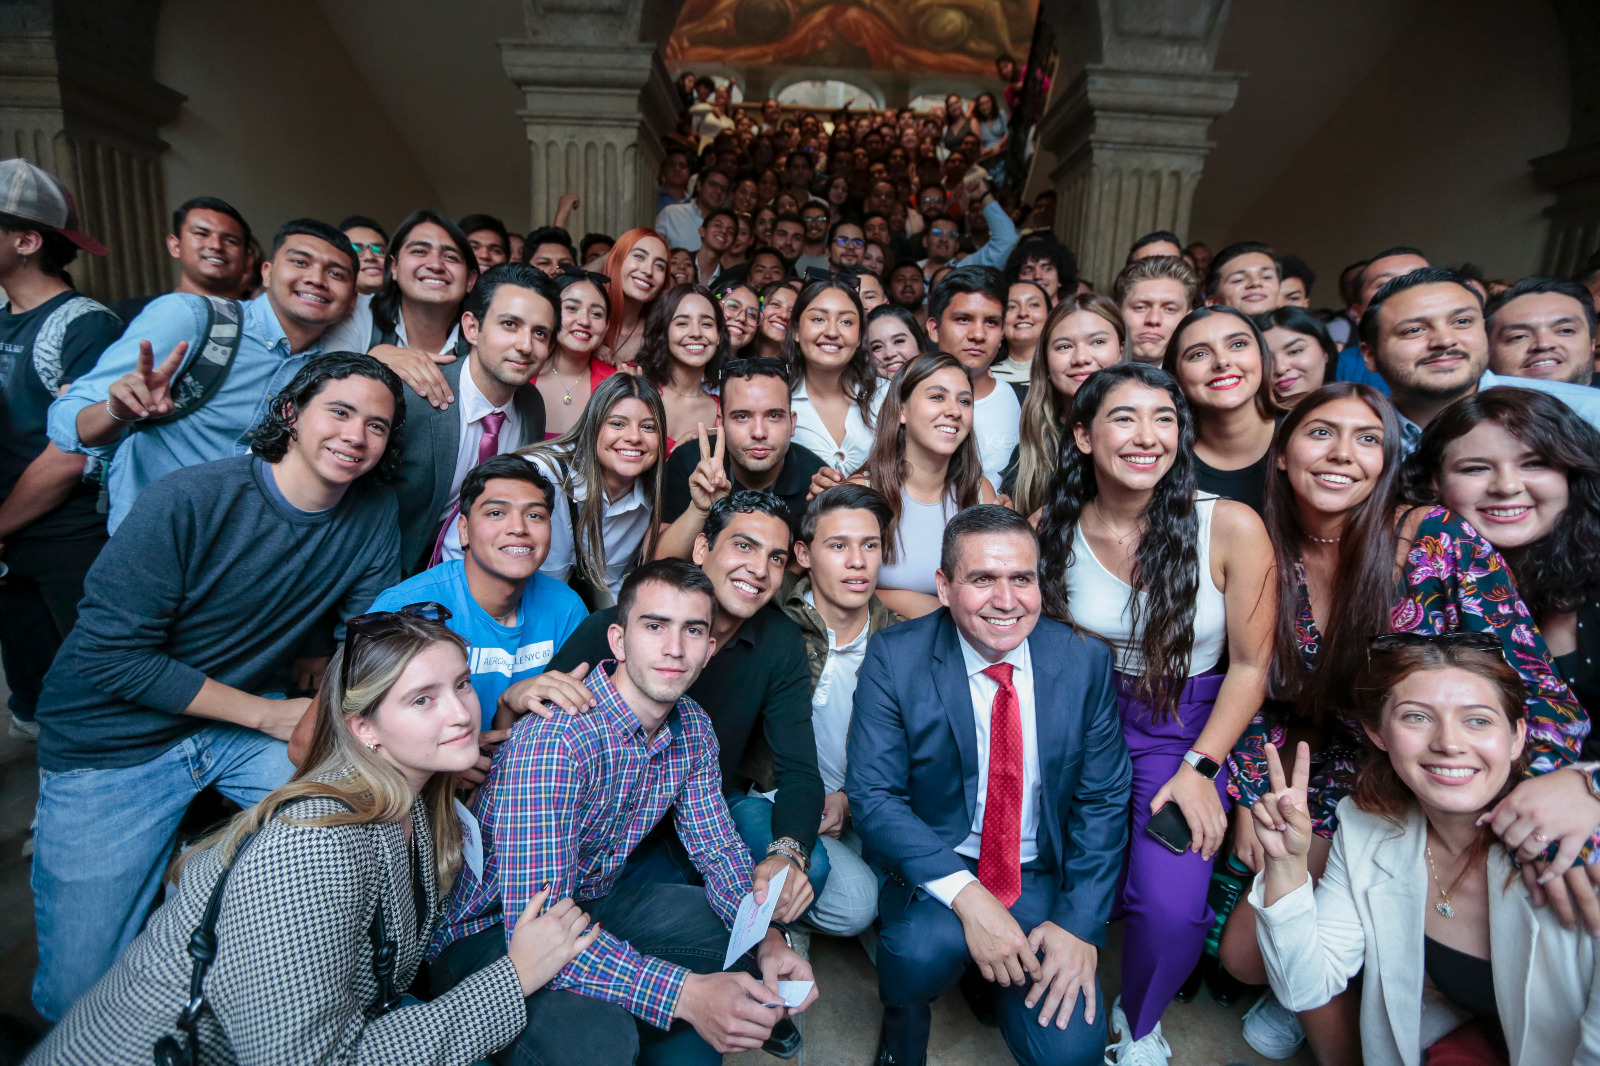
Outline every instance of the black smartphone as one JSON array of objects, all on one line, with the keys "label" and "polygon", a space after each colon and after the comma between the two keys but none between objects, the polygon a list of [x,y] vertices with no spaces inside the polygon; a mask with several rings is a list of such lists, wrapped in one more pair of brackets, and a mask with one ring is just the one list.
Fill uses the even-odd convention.
[{"label": "black smartphone", "polygon": [[1192,841],[1191,833],[1187,821],[1176,801],[1170,801],[1147,820],[1145,833],[1175,855],[1181,855],[1188,850]]}]

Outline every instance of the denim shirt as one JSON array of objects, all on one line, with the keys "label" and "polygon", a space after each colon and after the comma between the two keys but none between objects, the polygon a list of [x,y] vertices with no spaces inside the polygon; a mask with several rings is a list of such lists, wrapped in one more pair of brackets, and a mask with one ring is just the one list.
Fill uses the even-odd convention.
[{"label": "denim shirt", "polygon": [[149,340],[158,366],[180,341],[190,343],[180,373],[184,372],[200,351],[208,314],[203,296],[175,293],[156,298],[131,322],[120,339],[105,350],[92,371],[78,378],[50,407],[46,432],[62,451],[90,455],[110,461],[108,530],[114,532],[144,487],[176,469],[248,453],[250,431],[261,421],[271,400],[322,347],[321,339],[304,351],[294,354],[265,293],[245,305],[239,347],[224,383],[203,407],[174,422],[133,429],[114,445],[92,448],[80,442],[76,422],[80,410],[106,402],[111,384],[135,368],[141,340]]},{"label": "denim shirt", "polygon": [[1018,242],[1018,233],[1009,216],[998,202],[992,202],[981,210],[990,230],[990,239],[980,248],[967,256],[959,256],[950,262],[953,267],[970,266],[986,266],[1003,269]]}]

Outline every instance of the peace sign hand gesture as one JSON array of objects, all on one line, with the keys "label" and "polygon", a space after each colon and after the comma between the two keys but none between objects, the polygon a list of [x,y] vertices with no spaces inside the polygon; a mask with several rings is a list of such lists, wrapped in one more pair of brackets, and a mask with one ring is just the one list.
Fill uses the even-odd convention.
[{"label": "peace sign hand gesture", "polygon": [[1298,860],[1302,867],[1310,848],[1312,829],[1307,792],[1310,768],[1309,745],[1302,741],[1297,747],[1295,768],[1292,783],[1286,786],[1285,775],[1276,746],[1268,743],[1266,753],[1271,793],[1259,797],[1252,809],[1255,820],[1256,835],[1266,853],[1268,861]]},{"label": "peace sign hand gesture", "polygon": [[112,384],[108,393],[108,411],[120,421],[131,422],[164,415],[173,410],[170,394],[171,382],[181,366],[189,346],[188,342],[180,342],[159,366],[155,366],[152,346],[149,341],[141,341],[135,368]]},{"label": "peace sign hand gesture", "polygon": [[724,469],[726,430],[718,432],[714,446],[708,444],[707,429],[702,421],[696,424],[701,458],[688,479],[692,506],[699,512],[707,512],[715,502],[731,492],[731,483]]}]

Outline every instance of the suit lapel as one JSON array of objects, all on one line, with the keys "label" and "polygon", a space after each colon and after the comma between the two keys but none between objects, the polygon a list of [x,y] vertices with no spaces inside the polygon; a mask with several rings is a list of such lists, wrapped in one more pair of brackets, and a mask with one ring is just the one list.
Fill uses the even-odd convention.
[{"label": "suit lapel", "polygon": [[434,482],[430,514],[437,515],[443,510],[453,481],[462,427],[462,405],[460,395],[460,381],[466,359],[458,359],[453,363],[443,366],[440,370],[457,399],[432,419]]},{"label": "suit lapel", "polygon": [[540,443],[545,438],[546,414],[542,396],[536,385],[530,384],[520,388],[514,393],[513,406],[516,410],[522,426],[523,441],[525,445]]},{"label": "suit lapel", "polygon": [[1366,893],[1375,933],[1374,951],[1378,954],[1382,998],[1398,1048],[1419,1047],[1423,983],[1423,932],[1426,909],[1427,881],[1422,853],[1425,834],[1421,813],[1413,810],[1404,828],[1381,840],[1373,850],[1373,874]]},{"label": "suit lapel", "polygon": [[975,817],[979,771],[976,730],[964,659],[955,625],[949,614],[944,611],[934,649],[934,673],[935,687],[956,740],[962,767],[969,823]]},{"label": "suit lapel", "polygon": [[1490,910],[1491,956],[1497,1004],[1506,1035],[1520,1034],[1522,1048],[1510,1048],[1513,1061],[1532,1062],[1539,1059],[1532,1044],[1536,1026],[1530,1023],[1536,1014],[1531,999],[1531,971],[1540,951],[1539,938],[1541,926],[1525,893],[1516,884],[1502,891],[1513,871],[1507,853],[1497,847],[1491,849],[1488,866]]},{"label": "suit lapel", "polygon": [[1067,656],[1055,654],[1058,649],[1036,629],[1029,639],[1029,659],[1033,675],[1035,723],[1040,769],[1041,793],[1040,832],[1049,836],[1059,861],[1063,842],[1059,837],[1060,822],[1056,802],[1058,796],[1066,793],[1064,776],[1072,737],[1064,714],[1068,708],[1082,707],[1082,700],[1069,700],[1066,690],[1070,680],[1061,673]]}]

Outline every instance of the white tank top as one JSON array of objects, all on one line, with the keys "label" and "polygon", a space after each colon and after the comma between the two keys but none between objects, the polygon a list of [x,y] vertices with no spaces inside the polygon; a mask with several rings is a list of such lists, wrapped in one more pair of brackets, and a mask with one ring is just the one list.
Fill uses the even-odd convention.
[{"label": "white tank top", "polygon": [[896,537],[897,563],[884,565],[880,568],[878,584],[881,588],[913,591],[936,596],[935,573],[939,566],[944,527],[959,509],[951,496],[938,503],[928,504],[917,502],[903,489],[901,499],[901,513]]},{"label": "white tank top", "polygon": [[[1144,667],[1138,635],[1131,629],[1131,596],[1146,597],[1142,591],[1136,593],[1098,560],[1084,536],[1080,522],[1076,528],[1072,567],[1067,572],[1068,607],[1074,622],[1110,641],[1115,651],[1119,673],[1141,675]],[[1218,497],[1207,493],[1196,493],[1199,577],[1189,677],[1204,673],[1216,667],[1226,647],[1226,612],[1224,593],[1216,587],[1211,568],[1211,536],[1214,507]]]}]

